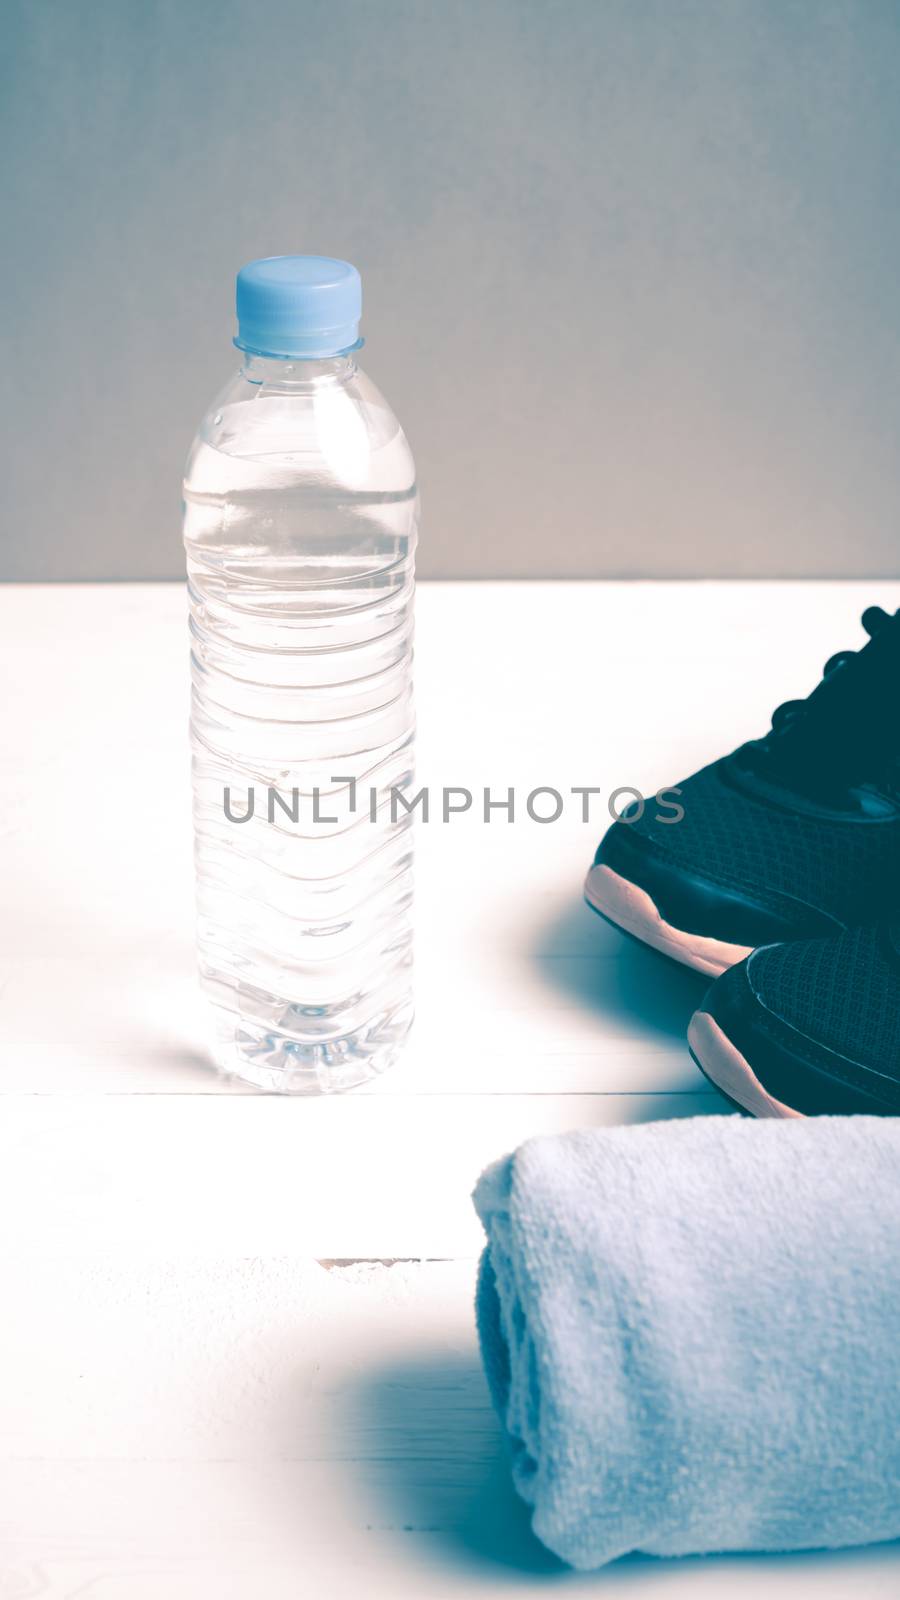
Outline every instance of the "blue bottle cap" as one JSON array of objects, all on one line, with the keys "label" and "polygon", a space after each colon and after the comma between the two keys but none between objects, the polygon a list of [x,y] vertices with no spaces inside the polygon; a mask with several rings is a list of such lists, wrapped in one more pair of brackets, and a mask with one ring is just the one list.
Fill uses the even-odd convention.
[{"label": "blue bottle cap", "polygon": [[361,280],[357,269],[345,261],[321,256],[277,256],[252,261],[238,272],[236,297],[238,330],[234,343],[241,349],[264,356],[305,359],[325,358],[351,349],[360,343],[358,330],[361,313]]}]

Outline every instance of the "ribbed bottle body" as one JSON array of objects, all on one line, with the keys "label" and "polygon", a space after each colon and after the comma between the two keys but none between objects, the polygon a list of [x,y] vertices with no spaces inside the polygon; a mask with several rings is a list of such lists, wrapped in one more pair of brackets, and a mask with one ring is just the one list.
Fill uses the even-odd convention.
[{"label": "ribbed bottle body", "polygon": [[215,1056],[221,1068],[268,1089],[326,1093],[362,1082],[391,1063],[412,1017],[412,821],[403,804],[412,785],[414,722],[412,683],[414,567],[418,506],[412,457],[396,418],[349,358],[317,363],[250,360],[208,414],[189,458],[184,487],[184,527],[190,600],[193,781],[200,973],[212,1009]]}]

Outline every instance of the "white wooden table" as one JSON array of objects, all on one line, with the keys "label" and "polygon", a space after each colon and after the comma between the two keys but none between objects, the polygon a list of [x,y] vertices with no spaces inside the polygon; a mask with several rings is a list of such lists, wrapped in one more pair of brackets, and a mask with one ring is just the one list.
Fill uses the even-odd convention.
[{"label": "white wooden table", "polygon": [[[418,829],[418,1022],[402,1064],[368,1090],[326,1102],[272,1098],[219,1081],[207,1067],[193,973],[184,596],[180,586],[10,587],[0,592],[7,698],[3,747],[0,1069],[4,1304],[0,1374],[0,1600],[89,1596],[94,1600],[273,1600],[348,1594],[379,1600],[530,1595],[539,1591],[675,1597],[838,1597],[900,1594],[900,1553],[895,1547],[830,1556],[677,1562],[629,1561],[590,1579],[566,1572],[538,1546],[509,1484],[476,1353],[471,1302],[480,1235],[468,1195],[482,1165],[534,1132],[722,1111],[690,1061],[682,1035],[703,982],[622,940],[581,905],[581,880],[605,818],[582,824],[576,802],[555,825],[464,817]],[[900,604],[900,584],[425,585],[420,591],[417,668],[422,782],[526,793],[536,785],[658,788],[764,726],[777,701],[809,690],[828,654],[859,641],[858,614],[867,603]]]}]

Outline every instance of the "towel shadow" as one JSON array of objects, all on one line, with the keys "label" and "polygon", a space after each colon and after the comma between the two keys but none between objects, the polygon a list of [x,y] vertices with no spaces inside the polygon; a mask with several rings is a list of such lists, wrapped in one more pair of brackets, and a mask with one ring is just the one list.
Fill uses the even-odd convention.
[{"label": "towel shadow", "polygon": [[568,1569],[540,1544],[530,1527],[529,1512],[513,1488],[503,1436],[491,1404],[478,1356],[436,1350],[362,1375],[342,1401],[350,1408],[353,1433],[363,1442],[359,1457],[353,1464],[358,1492],[364,1497],[372,1525],[428,1536],[428,1555],[467,1570],[511,1570],[545,1584],[569,1577]]}]

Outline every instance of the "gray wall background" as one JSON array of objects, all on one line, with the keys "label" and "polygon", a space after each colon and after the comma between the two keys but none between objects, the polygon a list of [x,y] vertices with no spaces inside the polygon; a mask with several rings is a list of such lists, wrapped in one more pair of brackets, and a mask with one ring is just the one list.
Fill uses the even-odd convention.
[{"label": "gray wall background", "polygon": [[178,576],[180,468],[197,419],[231,365],[233,273],[246,258],[310,250],[350,257],[364,273],[366,365],[404,420],[419,462],[426,508],[420,570],[430,576],[900,574],[900,0],[4,0],[0,97],[4,238],[0,274],[3,340],[0,577],[11,579]]}]

